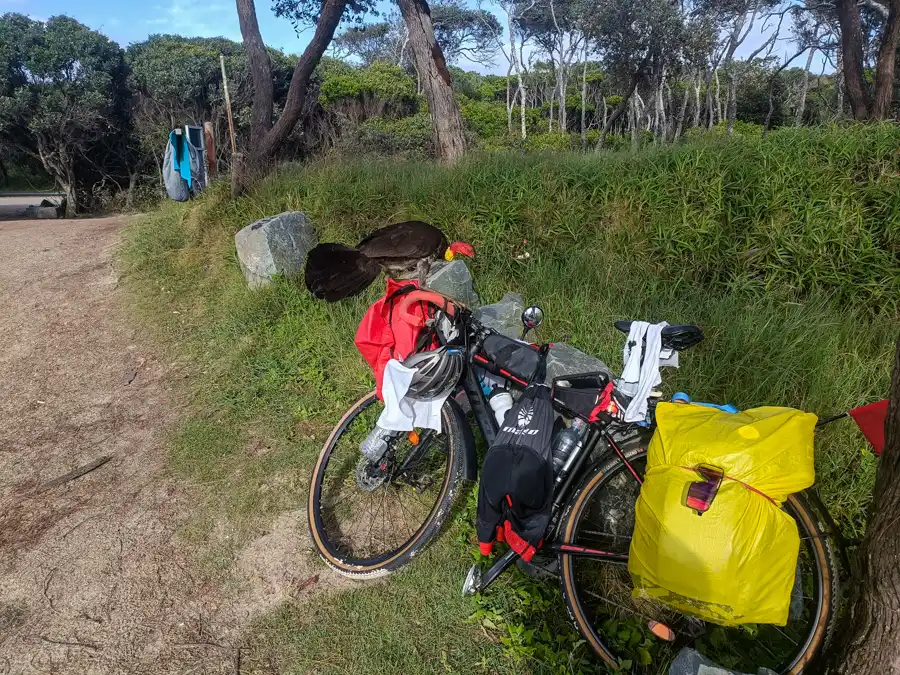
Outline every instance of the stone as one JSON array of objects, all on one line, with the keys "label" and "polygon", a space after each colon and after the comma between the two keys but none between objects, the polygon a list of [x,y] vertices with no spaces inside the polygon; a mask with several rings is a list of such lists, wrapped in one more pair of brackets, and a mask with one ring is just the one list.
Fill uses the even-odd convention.
[{"label": "stone", "polygon": [[[721,667],[695,650],[688,648],[683,648],[669,667],[669,675],[748,675]],[[767,668],[759,668],[755,675],[777,675],[774,671]]]},{"label": "stone", "polygon": [[523,331],[521,316],[524,309],[524,300],[519,293],[507,292],[498,303],[481,306],[474,313],[474,318],[483,325],[511,338],[520,339]]},{"label": "stone", "polygon": [[235,236],[235,243],[240,264],[249,287],[256,289],[268,285],[277,273],[289,278],[298,277],[304,265],[308,252],[318,244],[317,231],[302,212],[286,212],[281,214],[257,221],[240,230]]},{"label": "stone", "polygon": [[607,365],[598,358],[587,354],[565,343],[555,341],[548,355],[547,368],[547,381],[566,375],[600,372],[605,372],[612,375]]},{"label": "stone", "polygon": [[37,219],[56,219],[60,217],[57,207],[53,206],[30,206],[25,211],[25,217]]},{"label": "stone", "polygon": [[432,264],[425,285],[430,289],[453,299],[471,308],[477,308],[480,304],[480,300],[474,289],[474,284],[472,276],[466,264],[462,260],[447,261],[439,261]]}]

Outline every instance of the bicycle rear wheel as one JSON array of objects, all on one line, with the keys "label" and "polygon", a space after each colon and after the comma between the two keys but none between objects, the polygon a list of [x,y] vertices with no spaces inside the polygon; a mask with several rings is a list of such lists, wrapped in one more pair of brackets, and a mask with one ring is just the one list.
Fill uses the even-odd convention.
[{"label": "bicycle rear wheel", "polygon": [[[838,569],[834,549],[819,523],[819,519],[802,495],[792,495],[782,508],[797,521],[801,547],[790,617],[785,627],[764,624],[727,628],[686,616],[654,600],[631,598],[632,584],[626,565],[562,554],[560,558],[561,581],[570,616],[595,653],[612,667],[630,664],[633,673],[667,673],[670,664],[682,647],[690,646],[722,666],[743,672],[753,672],[764,666],[779,673],[794,675],[804,672],[826,648],[834,628],[838,598]],[[634,527],[634,507],[640,487],[624,464],[616,458],[587,477],[562,519],[564,542],[627,554]],[[673,628],[677,641],[669,643],[655,637],[649,628],[652,620]],[[638,452],[628,460],[641,476],[646,468],[646,453]]]},{"label": "bicycle rear wheel", "polygon": [[370,463],[362,455],[358,447],[373,428],[384,407],[374,391],[362,398],[345,414],[326,442],[314,469],[309,493],[308,520],[313,542],[324,561],[341,574],[355,578],[384,576],[405,564],[439,532],[448,515],[463,481],[466,434],[465,417],[455,401],[449,397],[442,409],[442,433],[421,429],[409,434],[403,432],[390,441],[388,450],[378,463]]}]

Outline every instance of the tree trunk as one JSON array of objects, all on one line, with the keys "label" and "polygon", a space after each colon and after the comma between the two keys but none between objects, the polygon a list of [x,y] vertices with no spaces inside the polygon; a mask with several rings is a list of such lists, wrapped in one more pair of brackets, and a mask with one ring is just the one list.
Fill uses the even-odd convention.
[{"label": "tree trunk", "polygon": [[844,109],[844,80],[843,73],[842,52],[839,48],[837,51],[837,60],[835,76],[835,120],[839,120],[843,117]]},{"label": "tree trunk", "polygon": [[0,187],[7,187],[9,184],[9,175],[4,163],[0,157]]},{"label": "tree trunk", "polygon": [[138,179],[139,175],[136,171],[129,174],[129,185],[128,190],[126,194],[126,208],[130,210],[133,208],[134,202],[134,194]]},{"label": "tree trunk", "polygon": [[585,40],[583,51],[583,67],[582,80],[581,103],[581,114],[580,127],[582,148],[586,149],[587,145],[586,128],[586,112],[587,90],[587,40]]},{"label": "tree trunk", "polygon": [[718,69],[714,73],[714,79],[715,85],[714,94],[715,114],[717,121],[713,124],[721,122],[724,116],[723,113],[722,104],[720,94],[720,80],[718,74]]},{"label": "tree trunk", "polygon": [[900,16],[900,1],[893,0],[885,25],[878,53],[875,76],[875,95],[870,118],[878,120],[883,120],[889,117],[894,88],[894,75],[898,44],[900,44]]},{"label": "tree trunk", "polygon": [[809,71],[816,49],[812,47],[809,52],[801,86],[800,94],[794,122],[795,126],[802,126],[809,84]]},{"label": "tree trunk", "polygon": [[71,162],[66,161],[65,172],[65,177],[63,181],[63,189],[65,196],[65,217],[70,219],[76,217],[78,209],[77,193],[74,169]]},{"label": "tree trunk", "polygon": [[[673,141],[676,141],[681,135],[683,131],[683,125],[686,114],[690,92],[690,87],[686,82],[682,102],[677,116],[674,134],[673,135]],[[699,99],[699,88],[696,90],[698,99]],[[699,100],[697,102],[699,105]]]},{"label": "tree trunk", "polygon": [[[249,171],[261,171],[270,165],[276,154],[283,145],[301,117],[310,79],[322,56],[331,42],[348,0],[324,0],[314,34],[295,67],[281,116],[262,138],[251,147],[252,165]],[[259,30],[258,22],[254,21],[240,22],[244,45],[251,63],[260,63],[269,58],[258,53],[261,48],[264,53],[265,49]],[[252,118],[262,121],[266,115],[271,116],[271,101],[262,96],[259,100],[254,95]],[[249,9],[255,11],[252,0],[237,0],[239,13]],[[246,177],[240,177],[237,184],[247,185]]]},{"label": "tree trunk", "polygon": [[636,152],[639,148],[639,138],[638,133],[639,115],[638,110],[637,97],[631,97],[631,116],[632,120],[631,127],[631,148],[632,152]]},{"label": "tree trunk", "polygon": [[859,9],[855,0],[836,0],[836,7],[841,29],[841,48],[843,60],[844,82],[852,113],[856,120],[866,120],[869,116],[869,95],[865,81],[863,58],[864,51],[862,30]]},{"label": "tree trunk", "polygon": [[697,81],[695,87],[695,101],[693,121],[693,127],[696,128],[700,126],[701,120],[700,94],[701,84],[701,79],[699,69],[698,72]]},{"label": "tree trunk", "polygon": [[512,119],[515,97],[512,93],[511,88],[511,79],[510,77],[512,69],[512,64],[510,63],[507,73],[506,80],[506,99],[507,113],[508,133],[512,135],[512,126],[513,124]]},{"label": "tree trunk", "polygon": [[270,58],[260,32],[255,9],[254,0],[236,0],[238,17],[244,46],[247,53],[253,87],[253,103],[251,113],[251,147],[257,147],[272,127],[274,88]]},{"label": "tree trunk", "polygon": [[461,159],[466,149],[461,116],[452,86],[452,78],[441,49],[436,41],[429,7],[426,0],[398,0],[398,4],[409,32],[412,55],[421,76],[431,116],[434,141],[438,158],[443,164],[453,165]]},{"label": "tree trunk", "polygon": [[900,673],[900,567],[900,519],[897,514],[900,509],[900,341],[897,342],[889,405],[885,428],[885,447],[879,462],[873,499],[864,539],[858,551],[849,608],[837,633],[839,637],[831,652],[827,671],[828,675],[895,675]]},{"label": "tree trunk", "polygon": [[597,151],[601,150],[606,136],[610,129],[616,122],[626,109],[630,100],[636,89],[640,81],[644,76],[644,72],[649,62],[649,53],[643,60],[631,78],[628,89],[623,96],[621,101],[607,120],[602,130],[595,149]]},{"label": "tree trunk", "polygon": [[734,71],[736,67],[733,63],[729,76],[727,109],[726,114],[727,123],[726,130],[726,136],[730,137],[733,133],[736,116],[736,90],[737,86],[736,77]]}]

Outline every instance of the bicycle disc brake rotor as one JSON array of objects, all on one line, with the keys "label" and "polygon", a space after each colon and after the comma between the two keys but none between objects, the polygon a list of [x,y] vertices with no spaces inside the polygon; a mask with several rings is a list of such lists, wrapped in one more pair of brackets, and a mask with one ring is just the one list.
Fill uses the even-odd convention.
[{"label": "bicycle disc brake rotor", "polygon": [[390,478],[390,474],[385,463],[385,469],[381,468],[382,464],[370,462],[367,458],[363,456],[359,460],[356,467],[355,476],[357,487],[364,492],[373,492],[386,482]]}]

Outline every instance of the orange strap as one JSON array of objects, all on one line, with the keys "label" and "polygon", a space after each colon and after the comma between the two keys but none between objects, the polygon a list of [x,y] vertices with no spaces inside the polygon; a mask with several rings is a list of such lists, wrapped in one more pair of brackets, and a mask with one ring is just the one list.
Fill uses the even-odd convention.
[{"label": "orange strap", "polygon": [[415,290],[407,294],[398,302],[393,311],[393,314],[407,323],[418,328],[424,327],[425,323],[425,317],[411,313],[409,309],[411,305],[417,302],[426,302],[435,305],[444,311],[450,316],[454,316],[456,312],[456,307],[450,299],[434,291],[422,290]]}]

